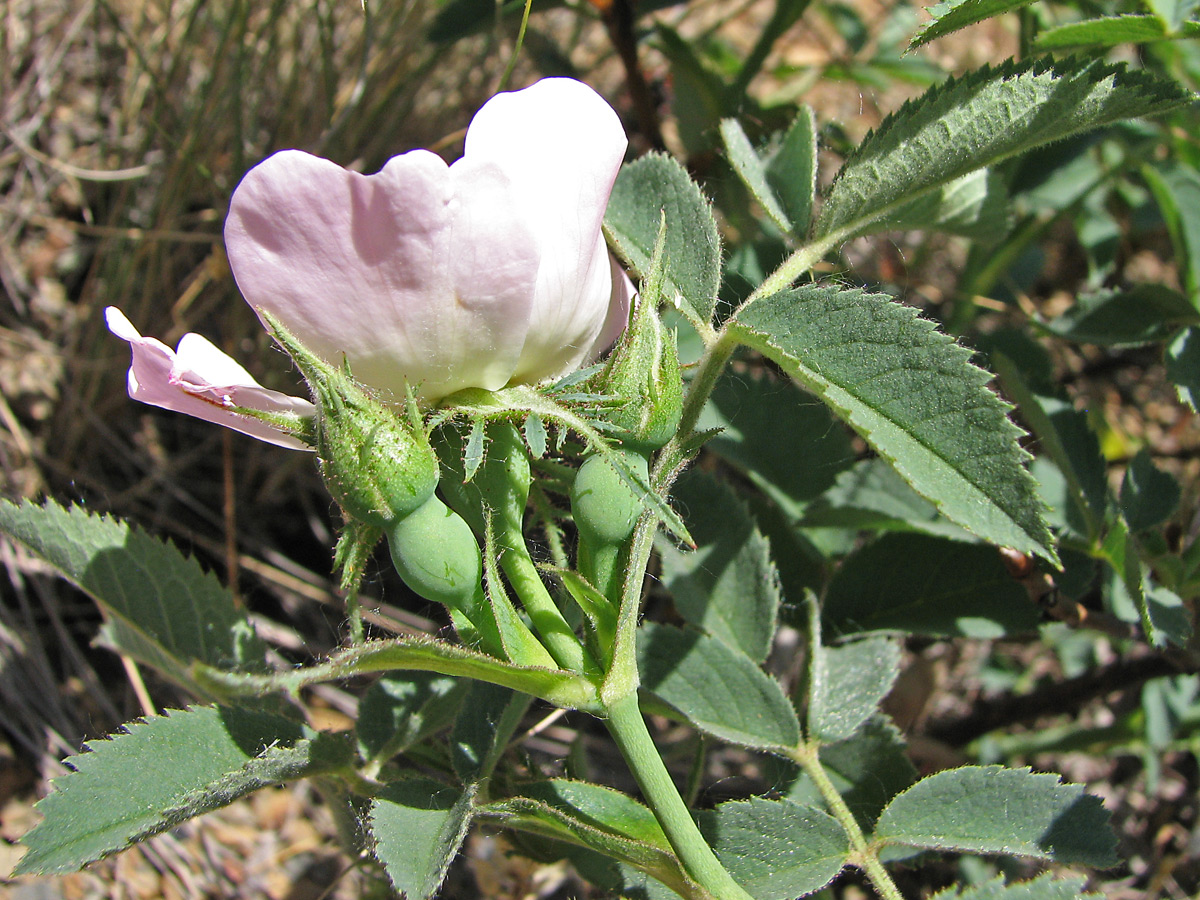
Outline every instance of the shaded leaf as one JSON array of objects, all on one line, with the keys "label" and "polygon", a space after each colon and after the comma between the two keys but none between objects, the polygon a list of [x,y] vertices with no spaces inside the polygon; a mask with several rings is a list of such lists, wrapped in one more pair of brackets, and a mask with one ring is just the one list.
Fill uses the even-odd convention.
[{"label": "shaded leaf", "polygon": [[1057,879],[1049,872],[1029,881],[1007,884],[1000,878],[980,884],[948,888],[933,895],[932,900],[1101,900],[1101,894],[1082,893],[1085,882],[1084,878],[1073,878]]},{"label": "shaded leaf", "polygon": [[1062,783],[1057,775],[1035,774],[1030,770],[987,766],[945,770],[922,780],[892,800],[880,817],[874,834],[877,840],[931,849],[1010,854],[1103,867],[1117,864],[1116,838],[1109,824],[1109,815],[1097,797],[1085,794],[1082,786]]},{"label": "shaded leaf", "polygon": [[1040,50],[1053,50],[1076,47],[1086,47],[1103,48],[1125,43],[1145,43],[1163,39],[1168,36],[1164,22],[1155,15],[1123,15],[1102,17],[1050,27],[1042,31],[1037,36],[1033,46]]},{"label": "shaded leaf", "polygon": [[1174,383],[1181,401],[1186,403],[1194,411],[1200,411],[1200,327],[1190,327],[1182,330],[1168,345],[1165,356],[1167,375]]},{"label": "shaded leaf", "polygon": [[380,757],[387,759],[451,723],[469,683],[446,676],[423,672],[409,672],[399,675],[384,675],[370,687],[359,702],[356,733],[365,759]]},{"label": "shaded leaf", "polygon": [[410,900],[423,900],[434,895],[444,878],[447,868],[456,855],[465,837],[473,815],[474,787],[458,790],[428,778],[414,777],[390,783],[372,801],[369,820],[375,855],[383,865],[393,885]]},{"label": "shaded leaf", "polygon": [[1171,474],[1156,467],[1148,451],[1144,448],[1135,455],[1127,469],[1121,486],[1119,498],[1122,512],[1130,531],[1135,532],[1156,526],[1167,520],[1175,511],[1181,499],[1181,488],[1178,481]]},{"label": "shaded leaf", "polygon": [[689,622],[759,663],[765,660],[775,633],[780,599],[778,578],[770,556],[770,549],[746,507],[727,486],[704,473],[689,473],[677,483],[672,493],[698,546],[694,551],[683,551],[664,541],[659,548],[663,566],[662,579],[682,616]]},{"label": "shaded leaf", "polygon": [[1073,341],[1114,346],[1129,346],[1164,340],[1173,334],[1179,326],[1200,324],[1200,312],[1181,294],[1163,285],[1146,283],[1120,291],[1108,290],[1078,297],[1075,305],[1061,316],[1046,325],[1057,336]]},{"label": "shaded leaf", "polygon": [[1002,178],[988,169],[979,169],[952,181],[935,190],[913,200],[873,223],[872,230],[931,230],[968,237],[985,242],[999,241],[1009,228],[1009,198],[1007,188]]},{"label": "shaded leaf", "polygon": [[970,354],[910,309],[881,296],[823,285],[808,285],[757,300],[741,309],[729,327],[734,337],[774,360],[820,398],[869,442],[918,493],[935,504],[944,516],[984,540],[1057,560],[1033,481],[1023,464],[1028,457],[1016,441],[1022,432],[1005,417],[1008,407],[985,386],[990,376],[970,363]]},{"label": "shaded leaf", "polygon": [[1031,602],[1024,588],[1009,574],[995,547],[963,544],[917,534],[887,534],[848,557],[829,584],[822,610],[825,628],[834,634],[884,630],[944,636],[998,637],[1010,633],[1034,630],[1041,617],[1036,606]]},{"label": "shaded leaf", "polygon": [[800,738],[800,729],[794,710],[777,682],[762,671],[752,660],[713,638],[665,625],[646,623],[637,629],[637,651],[643,689],[652,693],[699,729],[727,741],[761,749],[782,749],[796,746]]},{"label": "shaded leaf", "polygon": [[779,145],[766,161],[766,178],[792,226],[792,233],[798,238],[808,231],[816,189],[817,165],[817,124],[812,107],[801,105],[794,120],[785,133]]}]

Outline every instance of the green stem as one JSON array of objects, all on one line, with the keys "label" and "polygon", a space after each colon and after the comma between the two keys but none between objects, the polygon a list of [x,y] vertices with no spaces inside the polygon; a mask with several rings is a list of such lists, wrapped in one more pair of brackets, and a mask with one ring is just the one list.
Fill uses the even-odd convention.
[{"label": "green stem", "polygon": [[571,628],[546,588],[530,556],[522,538],[517,535],[503,535],[500,565],[521,602],[543,643],[558,665],[568,671],[599,673],[599,667]]},{"label": "green stem", "polygon": [[872,847],[847,804],[830,779],[820,761],[818,746],[814,744],[803,744],[793,756],[817,787],[831,813],[845,831],[853,849],[851,863],[863,869],[879,894],[886,900],[904,900],[903,896],[880,860],[876,849]]},{"label": "green stem", "polygon": [[747,892],[737,884],[721,864],[703,837],[670,776],[654,744],[638,705],[635,691],[610,704],[606,724],[623,755],[641,790],[687,874],[717,900],[753,900]]},{"label": "green stem", "polygon": [[779,266],[743,303],[742,307],[762,297],[771,295],[790,287],[799,277],[807,272],[846,236],[848,229],[840,229],[836,232],[800,247]]}]

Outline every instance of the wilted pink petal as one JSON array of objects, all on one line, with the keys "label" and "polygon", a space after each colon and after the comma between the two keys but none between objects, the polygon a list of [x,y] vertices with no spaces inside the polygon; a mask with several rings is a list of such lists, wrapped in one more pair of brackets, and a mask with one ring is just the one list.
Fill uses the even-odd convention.
[{"label": "wilted pink petal", "polygon": [[612,264],[599,227],[627,141],[615,113],[590,87],[565,79],[549,79],[527,90],[495,97],[479,112],[468,133],[465,156],[451,166],[424,150],[393,158],[377,175],[363,176],[299,151],[278,152],[248,173],[233,196],[225,231],[229,260],[239,287],[252,307],[271,313],[306,346],[333,364],[346,358],[355,377],[388,398],[402,399],[406,382],[431,401],[468,386],[494,390],[514,382],[536,382],[569,372],[610,344],[626,320],[630,285]]},{"label": "wilted pink petal", "polygon": [[266,412],[312,416],[316,410],[309,401],[264,388],[240,365],[202,336],[192,333],[185,334],[174,351],[158,340],[142,336],[119,309],[109,306],[104,314],[110,332],[131,344],[132,360],[128,375],[128,392],[133,399],[228,427],[267,442],[294,449],[310,449],[305,443],[261,421],[234,411],[233,406]]}]

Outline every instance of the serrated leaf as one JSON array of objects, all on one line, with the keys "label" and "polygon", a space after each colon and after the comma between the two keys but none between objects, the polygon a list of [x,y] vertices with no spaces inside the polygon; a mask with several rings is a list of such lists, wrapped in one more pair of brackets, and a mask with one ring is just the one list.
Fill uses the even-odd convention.
[{"label": "serrated leaf", "polygon": [[1029,769],[1007,769],[999,766],[969,767],[943,771],[924,779],[895,798],[881,814],[875,832],[875,840],[931,849],[1010,854],[1103,867],[1117,864],[1116,838],[1109,824],[1109,816],[1098,797],[1085,794],[1082,786],[1062,783],[1057,775],[1035,774]]},{"label": "serrated leaf", "polygon": [[811,643],[808,697],[808,736],[830,744],[850,737],[875,714],[879,704],[891,689],[899,673],[900,649],[897,643],[885,637],[877,636],[849,642],[838,646],[824,646],[817,636]]},{"label": "serrated leaf", "polygon": [[1047,328],[1055,334],[1068,340],[1112,346],[1131,346],[1164,340],[1173,334],[1179,326],[1200,324],[1200,312],[1181,294],[1163,285],[1148,283],[1118,291],[1108,290],[1078,297],[1074,306],[1062,315],[1047,324]]},{"label": "serrated leaf", "polygon": [[645,623],[637,631],[638,662],[642,686],[680,714],[691,724],[703,731],[730,742],[762,749],[784,749],[796,746],[800,738],[800,729],[794,710],[777,682],[761,670],[753,661],[714,638],[664,625]]},{"label": "serrated leaf", "polygon": [[470,683],[446,676],[423,672],[408,672],[395,675],[384,675],[370,687],[359,702],[356,733],[365,759],[379,758],[386,760],[427,736],[450,724]]},{"label": "serrated leaf", "polygon": [[730,802],[700,814],[699,825],[722,863],[737,882],[756,900],[790,900],[816,891],[828,884],[845,866],[850,849],[845,830],[825,811],[784,800],[773,801],[759,798]]},{"label": "serrated leaf", "polygon": [[120,626],[106,631],[118,649],[158,669],[167,677],[202,695],[187,669],[194,661],[221,668],[262,667],[265,649],[246,616],[214,575],[203,571],[195,560],[184,556],[174,545],[157,539],[117,519],[93,514],[75,506],[67,510],[51,502],[42,507],[27,503],[17,506],[0,500],[0,529],[52,565],[62,576],[90,595]]},{"label": "serrated leaf", "polygon": [[413,777],[388,784],[372,802],[369,820],[375,855],[383,865],[393,885],[410,900],[423,900],[434,895],[444,878],[447,868],[457,853],[465,837],[473,815],[474,786],[459,790],[427,778]]},{"label": "serrated leaf", "polygon": [[987,388],[988,374],[970,363],[970,354],[909,308],[881,296],[823,285],[808,285],[750,302],[727,327],[735,338],[772,359],[825,402],[946,517],[983,540],[1035,554],[1053,562],[1057,559],[1032,478],[1022,465],[1028,457],[1017,442],[1021,432],[1006,416],[1007,406]]},{"label": "serrated leaf", "polygon": [[651,153],[621,168],[611,195],[604,222],[604,232],[616,251],[634,271],[643,276],[648,273],[663,214],[667,222],[665,288],[672,298],[682,298],[696,320],[708,322],[715,308],[721,273],[721,249],[716,223],[708,200],[679,163],[667,155]]},{"label": "serrated leaf", "polygon": [[780,596],[778,578],[767,544],[746,507],[726,485],[703,473],[689,473],[677,483],[672,496],[684,511],[685,521],[697,542],[697,550],[688,552],[664,541],[659,548],[663,566],[662,579],[682,616],[690,623],[759,663],[765,660],[775,633]]},{"label": "serrated leaf", "polygon": [[948,0],[948,2],[937,3],[925,9],[933,18],[915,35],[910,44],[909,50],[915,49],[931,41],[968,26],[1005,13],[1019,9],[1030,4],[1033,0]]},{"label": "serrated leaf", "polygon": [[993,547],[965,544],[918,534],[887,534],[848,557],[829,583],[822,609],[825,629],[836,635],[882,630],[943,636],[993,637],[1035,630],[1041,615],[1023,588],[1005,568],[998,552]]},{"label": "serrated leaf", "polygon": [[54,781],[54,790],[36,806],[44,819],[21,840],[29,849],[16,868],[16,874],[64,874],[172,827],[185,820],[220,807],[262,787],[319,773],[350,764],[350,743],[340,737],[321,735],[281,717],[255,712],[214,707],[195,707],[133,723],[108,740],[88,742],[86,752],[65,760],[75,771]]},{"label": "serrated leaf", "polygon": [[935,894],[931,900],[1103,900],[1100,894],[1082,893],[1085,882],[1083,878],[1056,879],[1051,873],[1045,873],[1029,881],[1007,884],[1000,878],[980,884],[948,888]]},{"label": "serrated leaf", "polygon": [[768,179],[766,167],[739,122],[732,118],[720,121],[720,132],[727,158],[734,171],[755,200],[780,231],[786,234],[792,233],[795,227],[776,196]]},{"label": "serrated leaf", "polygon": [[[726,373],[719,379],[697,423],[698,430],[720,430],[705,446],[720,456],[748,478],[792,519],[801,517],[806,504],[829,488],[840,470],[852,463],[855,457],[848,432],[839,425],[826,406],[818,402],[790,381],[767,377]],[[804,459],[805,465],[796,465],[796,459]]]},{"label": "serrated leaf", "polygon": [[864,231],[870,224],[918,197],[976,169],[986,167],[1032,148],[1127,118],[1154,115],[1188,103],[1193,97],[1172,81],[1094,60],[1049,61],[1041,59],[987,67],[937,86],[888,117],[846,161],[830,189],[814,232],[816,237],[835,241]]},{"label": "serrated leaf", "polygon": [[817,124],[812,107],[801,105],[794,120],[785,133],[777,149],[766,160],[766,178],[792,226],[792,232],[797,238],[808,231],[816,189],[817,165]]}]

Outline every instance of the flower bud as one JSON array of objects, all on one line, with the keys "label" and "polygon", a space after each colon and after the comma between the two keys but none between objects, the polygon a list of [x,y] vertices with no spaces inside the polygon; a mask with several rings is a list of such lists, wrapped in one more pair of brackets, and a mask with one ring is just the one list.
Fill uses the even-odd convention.
[{"label": "flower bud", "polygon": [[674,436],[682,414],[682,381],[675,334],[662,324],[653,301],[639,296],[630,324],[614,348],[597,379],[597,390],[616,399],[607,419],[625,432],[621,439],[625,448],[641,453],[649,453],[662,447]]},{"label": "flower bud", "polygon": [[383,529],[422,506],[433,493],[438,481],[438,462],[413,408],[406,419],[368,394],[345,369],[336,368],[314,356],[276,321],[268,318],[276,339],[293,358],[312,389],[317,408],[315,428],[316,448],[325,482],[336,501],[351,518]]}]

